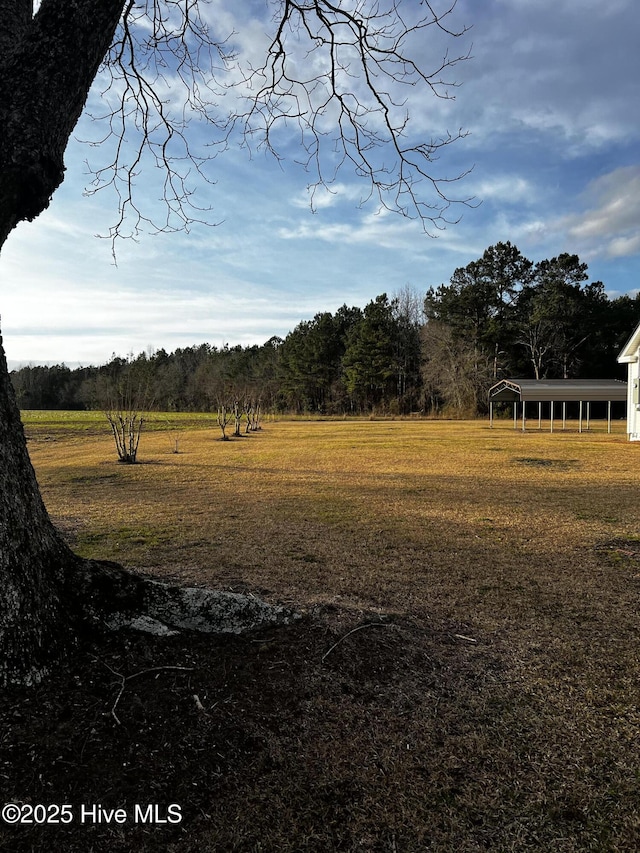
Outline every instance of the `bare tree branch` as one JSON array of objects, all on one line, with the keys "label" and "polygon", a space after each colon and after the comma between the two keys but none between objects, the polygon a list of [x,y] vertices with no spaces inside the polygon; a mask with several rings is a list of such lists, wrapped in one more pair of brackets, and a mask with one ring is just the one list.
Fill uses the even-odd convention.
[{"label": "bare tree branch", "polygon": [[[211,222],[211,208],[198,205],[193,193],[199,180],[211,183],[210,160],[230,146],[238,143],[251,151],[265,150],[279,162],[288,158],[293,135],[301,153],[293,158],[311,173],[311,205],[319,187],[329,188],[344,170],[363,182],[362,205],[373,198],[380,207],[422,221],[426,231],[460,219],[450,208],[473,200],[450,197],[450,186],[467,172],[444,178],[433,171],[441,151],[466,134],[461,130],[442,132],[426,139],[413,130],[409,111],[416,112],[423,97],[450,100],[458,84],[450,73],[469,56],[468,50],[431,62],[428,35],[431,31],[436,41],[460,39],[468,30],[450,25],[457,3],[411,2],[400,0],[268,0],[273,10],[270,38],[262,64],[253,63],[233,29],[223,33],[217,4],[207,0],[129,0],[103,69],[101,99],[105,111],[92,115],[106,124],[106,134],[90,143],[104,151],[104,142],[111,142],[112,159],[93,171],[92,193],[110,186],[117,194],[119,215],[109,237],[136,236],[143,226],[159,231],[186,230],[195,222]],[[145,211],[136,191],[137,176],[148,162],[162,170],[164,213],[161,219]],[[196,138],[204,133],[207,141],[199,147]],[[433,66],[426,70],[424,56]]]},{"label": "bare tree branch", "polygon": [[[454,11],[455,3],[439,16],[428,2],[429,15],[409,23],[402,17],[400,0],[387,0],[387,4],[359,0],[350,6],[323,0],[283,1],[276,32],[263,66],[250,72],[244,81],[253,90],[248,109],[230,120],[242,123],[245,143],[250,146],[254,137],[276,157],[280,157],[275,135],[280,126],[297,126],[305,157],[302,164],[317,176],[311,186],[313,194],[319,186],[330,187],[340,169],[348,165],[369,186],[363,202],[376,195],[382,207],[439,227],[449,221],[445,214],[452,203],[444,187],[454,179],[434,178],[431,167],[441,149],[465,135],[461,130],[427,141],[412,142],[408,134],[409,116],[401,90],[410,88],[415,99],[422,89],[439,98],[450,99],[456,81],[445,81],[442,75],[469,56],[468,52],[453,58],[446,54],[433,72],[425,72],[409,54],[404,45],[419,38],[426,29],[433,26],[457,38],[467,30],[456,32],[445,28],[443,21]],[[306,38],[304,61],[296,62],[296,42]],[[424,182],[433,190],[428,201],[423,194]]]}]

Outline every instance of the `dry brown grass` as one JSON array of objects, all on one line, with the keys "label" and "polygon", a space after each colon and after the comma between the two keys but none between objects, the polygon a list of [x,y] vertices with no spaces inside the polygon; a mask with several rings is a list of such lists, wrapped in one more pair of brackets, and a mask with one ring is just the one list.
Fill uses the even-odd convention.
[{"label": "dry brown grass", "polygon": [[108,435],[33,437],[30,450],[50,513],[83,555],[119,560],[136,568],[206,584],[249,585],[298,603],[335,602],[409,610],[423,603],[430,610],[435,596],[451,618],[475,618],[492,623],[497,605],[519,622],[524,616],[521,598],[533,605],[548,593],[574,601],[579,592],[605,594],[599,581],[601,554],[593,548],[607,539],[629,537],[640,532],[632,508],[637,487],[637,446],[626,442],[624,435],[520,432],[503,425],[490,431],[484,422],[271,422],[261,433],[224,444],[213,429],[183,432],[177,456],[166,432],[151,432],[144,436],[140,466],[124,466],[116,463]]},{"label": "dry brown grass", "polygon": [[[187,766],[169,773],[145,738],[158,733],[150,722],[134,735],[153,758],[149,772],[165,774],[164,795],[185,805],[190,820],[181,833],[97,838],[95,850],[390,851],[631,851],[639,849],[640,710],[638,635],[640,541],[636,507],[640,446],[627,443],[620,423],[607,433],[514,431],[508,423],[408,421],[267,422],[261,433],[223,444],[211,428],[181,432],[179,455],[167,431],[144,434],[137,466],[116,463],[108,436],[96,430],[58,430],[44,422],[28,424],[31,454],[50,513],[80,554],[116,560],[161,577],[257,593],[294,604],[311,615],[305,622],[252,644],[250,640],[182,640],[166,644],[161,660],[180,665],[187,655],[199,662],[197,691],[211,711],[206,720],[198,719],[174,677],[167,691],[176,701],[166,714],[180,714]],[[132,644],[99,654],[136,669]],[[94,797],[119,778],[117,767],[96,774]],[[218,772],[201,757],[215,741]],[[158,647],[141,644],[150,660],[158,662]],[[112,721],[101,722],[99,737],[109,739]],[[193,773],[193,789],[186,790],[185,773]],[[110,695],[106,676],[99,696]]]}]

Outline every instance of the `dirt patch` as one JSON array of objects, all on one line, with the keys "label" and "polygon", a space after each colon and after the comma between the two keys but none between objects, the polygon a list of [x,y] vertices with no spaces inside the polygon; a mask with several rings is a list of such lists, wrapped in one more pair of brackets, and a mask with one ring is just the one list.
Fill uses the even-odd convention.
[{"label": "dirt patch", "polygon": [[[469,625],[330,608],[319,609],[299,624],[268,630],[250,637],[206,637],[190,635],[160,639],[125,633],[94,639],[44,686],[1,696],[0,776],[5,801],[21,804],[69,804],[73,820],[67,825],[0,826],[0,851],[166,851],[350,851],[567,850],[623,849],[620,834],[631,844],[635,831],[624,788],[632,779],[606,762],[606,737],[593,755],[594,737],[588,728],[578,731],[546,706],[544,684],[526,685],[503,638],[480,635]],[[602,817],[610,808],[618,809],[604,836]],[[120,824],[105,822],[115,808],[127,819]],[[152,804],[157,823],[142,822]]]},{"label": "dirt patch", "polygon": [[608,554],[612,562],[627,562],[631,563],[640,562],[640,538],[617,538],[605,542],[597,546],[596,550]]},{"label": "dirt patch", "polygon": [[560,471],[571,470],[577,468],[579,463],[576,459],[556,459],[536,457],[518,457],[513,460],[518,464],[530,467],[555,469]]}]

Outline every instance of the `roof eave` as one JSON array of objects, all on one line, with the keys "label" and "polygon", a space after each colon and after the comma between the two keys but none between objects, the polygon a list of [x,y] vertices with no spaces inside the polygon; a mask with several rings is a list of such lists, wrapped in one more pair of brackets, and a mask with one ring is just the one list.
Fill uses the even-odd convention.
[{"label": "roof eave", "polygon": [[631,335],[631,336],[618,355],[617,359],[619,363],[635,363],[638,359],[638,354],[640,347],[640,323]]}]

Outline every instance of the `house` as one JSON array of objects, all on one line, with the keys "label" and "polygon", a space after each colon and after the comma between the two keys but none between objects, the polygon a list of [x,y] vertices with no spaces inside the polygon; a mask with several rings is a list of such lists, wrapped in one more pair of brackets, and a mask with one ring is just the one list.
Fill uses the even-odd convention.
[{"label": "house", "polygon": [[619,363],[628,365],[627,402],[627,431],[631,441],[640,441],[640,325],[639,323],[632,335],[618,356]]}]

